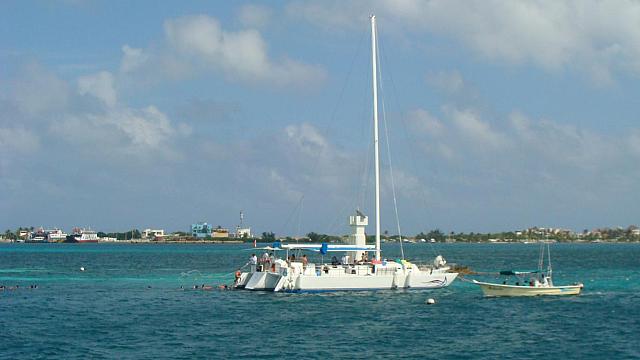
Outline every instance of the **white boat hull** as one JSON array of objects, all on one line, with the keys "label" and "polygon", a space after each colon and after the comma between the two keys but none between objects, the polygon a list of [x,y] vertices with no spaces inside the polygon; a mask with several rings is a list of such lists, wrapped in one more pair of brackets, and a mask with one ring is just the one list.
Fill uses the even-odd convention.
[{"label": "white boat hull", "polygon": [[247,281],[244,286],[244,289],[249,290],[260,290],[273,291],[280,280],[281,275],[271,272],[254,272]]},{"label": "white boat hull", "polygon": [[302,275],[289,279],[290,283],[287,287],[286,279],[283,287],[284,291],[299,292],[335,291],[358,290],[379,290],[402,289],[432,289],[445,287],[452,283],[458,274],[456,273],[441,273],[439,274],[426,275],[404,274],[382,275],[356,275],[334,276],[326,275],[316,276]]},{"label": "white boat hull", "polygon": [[300,267],[290,268],[283,271],[246,272],[241,274],[235,286],[238,289],[271,291],[298,292],[346,291],[405,289],[434,289],[446,287],[454,281],[458,274],[444,271],[422,271],[415,269],[400,270],[395,272],[384,272],[372,273],[368,271],[355,271],[351,268],[347,269],[342,267],[331,267],[328,272],[317,270],[312,266],[305,270]]},{"label": "white boat hull", "polygon": [[556,296],[579,295],[584,285],[582,284],[563,286],[542,286],[538,287],[530,286],[522,286],[498,284],[481,282],[474,280],[473,283],[480,286],[485,296],[536,296],[549,295]]}]

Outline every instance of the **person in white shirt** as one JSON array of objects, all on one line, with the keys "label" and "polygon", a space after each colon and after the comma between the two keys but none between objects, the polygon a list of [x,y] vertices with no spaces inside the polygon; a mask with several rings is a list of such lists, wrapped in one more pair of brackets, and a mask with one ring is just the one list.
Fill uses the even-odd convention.
[{"label": "person in white shirt", "polygon": [[257,258],[256,254],[252,254],[250,258],[251,271],[254,272],[256,271],[257,263],[258,258]]}]

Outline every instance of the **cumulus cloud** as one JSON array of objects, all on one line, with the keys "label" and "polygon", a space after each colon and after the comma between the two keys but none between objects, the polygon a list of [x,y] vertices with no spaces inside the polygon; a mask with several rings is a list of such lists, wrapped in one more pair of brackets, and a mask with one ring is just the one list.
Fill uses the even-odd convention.
[{"label": "cumulus cloud", "polygon": [[133,48],[125,44],[122,48],[123,56],[121,61],[120,70],[123,72],[130,72],[137,69],[141,66],[145,64],[149,59],[149,55],[143,49],[137,48]]},{"label": "cumulus cloud", "polygon": [[455,70],[453,71],[449,71],[429,72],[426,77],[427,83],[435,87],[448,93],[455,93],[460,91],[465,87],[464,81],[459,71]]},{"label": "cumulus cloud", "polygon": [[408,121],[413,130],[415,130],[421,133],[430,135],[434,136],[438,136],[442,135],[445,130],[445,128],[441,121],[429,112],[423,109],[415,109],[408,112]]},{"label": "cumulus cloud", "polygon": [[468,109],[460,110],[456,108],[446,109],[451,120],[461,135],[465,137],[467,141],[477,144],[483,147],[487,146],[493,148],[500,148],[506,145],[509,140],[504,134],[491,128],[491,127],[487,122],[483,121],[478,113]]},{"label": "cumulus cloud", "polygon": [[[520,112],[514,112],[505,119],[495,119],[491,122],[501,129],[496,131],[479,111],[446,107],[443,110],[444,120],[438,122],[438,131],[434,132],[429,126],[419,125],[427,119],[428,123],[435,121],[433,116],[423,109],[414,110],[410,116],[417,125],[413,126],[416,136],[429,135],[428,146],[421,147],[428,156],[448,161],[455,157],[457,163],[490,165],[498,171],[510,173],[516,169],[525,173],[535,169],[557,174],[553,176],[565,176],[569,172],[577,174],[604,174],[631,161],[633,156],[640,154],[640,136],[634,130],[628,134],[608,135],[599,133],[568,124],[556,122],[546,119],[532,119]],[[437,151],[444,148],[450,151]]]},{"label": "cumulus cloud", "polygon": [[114,79],[112,74],[106,71],[102,71],[97,73],[81,77],[77,79],[78,91],[82,96],[88,94],[93,96],[101,101],[107,106],[112,107],[116,104],[117,100],[116,91],[114,87]]},{"label": "cumulus cloud", "polygon": [[198,65],[224,71],[226,76],[248,82],[269,81],[278,84],[313,84],[323,80],[326,76],[326,71],[319,66],[305,64],[285,57],[279,61],[273,61],[268,55],[266,43],[259,32],[254,29],[250,29],[235,31],[225,31],[215,18],[204,15],[182,17],[166,21],[164,25],[165,33],[169,46],[187,61],[191,61]]},{"label": "cumulus cloud", "polygon": [[155,148],[166,142],[175,131],[171,125],[166,115],[161,112],[154,106],[149,106],[139,110],[126,109],[113,112],[99,117],[104,123],[113,125],[127,135],[133,145],[139,147],[150,147]]},{"label": "cumulus cloud", "polygon": [[0,148],[4,154],[10,153],[14,151],[22,153],[30,153],[36,151],[39,146],[39,140],[37,136],[28,130],[21,128],[0,128]]},{"label": "cumulus cloud", "polygon": [[617,0],[600,1],[596,0],[577,1],[573,0],[555,1],[551,0],[514,2],[497,0],[449,1],[436,0],[428,1],[379,1],[365,3],[355,2],[343,7],[343,1],[324,2],[320,5],[311,1],[300,1],[292,3],[288,6],[290,16],[304,19],[322,27],[360,27],[364,21],[353,21],[374,10],[387,27],[407,29],[415,33],[428,32],[456,39],[480,57],[495,62],[520,65],[532,64],[548,70],[578,69],[598,83],[610,83],[614,72],[628,72],[640,76],[640,34],[637,30],[637,25],[640,21],[640,2]]},{"label": "cumulus cloud", "polygon": [[290,125],[285,128],[285,132],[288,142],[295,146],[302,153],[309,155],[315,155],[324,153],[328,149],[327,141],[315,127],[307,123],[305,123],[298,125]]},{"label": "cumulus cloud", "polygon": [[141,109],[123,107],[109,109],[103,112],[70,114],[63,119],[52,123],[50,128],[51,132],[64,138],[71,134],[75,134],[70,139],[77,148],[84,149],[89,153],[120,161],[129,161],[135,159],[149,160],[154,157],[164,160],[172,160],[179,156],[178,152],[173,148],[173,136],[182,133],[173,126],[168,117],[154,106],[149,106]]},{"label": "cumulus cloud", "polygon": [[29,62],[22,68],[21,73],[14,82],[11,95],[11,100],[24,114],[34,117],[44,114],[56,113],[62,111],[67,107],[70,96],[70,90],[68,84],[54,73],[36,62]]}]

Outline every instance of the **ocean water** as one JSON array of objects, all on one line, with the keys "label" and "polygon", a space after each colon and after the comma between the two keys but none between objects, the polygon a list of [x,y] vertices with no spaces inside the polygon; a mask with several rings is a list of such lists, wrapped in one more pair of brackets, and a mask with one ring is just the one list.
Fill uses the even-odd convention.
[{"label": "ocean water", "polygon": [[[555,282],[560,285],[579,281],[585,284],[584,294],[574,297],[516,298],[484,298],[474,285],[458,280],[446,289],[417,291],[342,292],[317,294],[284,294],[242,291],[192,290],[193,285],[231,283],[234,271],[253,253],[244,245],[65,244],[0,244],[0,284],[20,287],[15,290],[0,291],[0,358],[192,359],[197,358],[383,358],[448,359],[640,359],[640,244],[556,244],[551,247]],[[466,265],[477,271],[536,268],[539,246],[534,244],[411,244],[404,247],[409,259],[430,260],[436,252],[441,253],[451,262]],[[386,256],[392,257],[399,253],[397,244],[383,246]],[[436,305],[425,305],[426,298],[436,298]]]}]

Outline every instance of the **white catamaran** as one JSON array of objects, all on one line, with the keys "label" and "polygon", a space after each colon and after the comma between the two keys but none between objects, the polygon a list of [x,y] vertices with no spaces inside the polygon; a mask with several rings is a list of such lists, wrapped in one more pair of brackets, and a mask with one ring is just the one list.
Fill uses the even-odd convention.
[{"label": "white catamaran", "polygon": [[[542,242],[540,250],[538,269],[533,271],[517,271],[511,270],[501,271],[497,274],[506,277],[502,284],[498,283],[481,282],[476,280],[471,281],[475,284],[480,286],[485,296],[529,296],[552,295],[579,295],[583,287],[583,283],[578,283],[571,285],[559,286],[555,286],[552,279],[552,271],[549,242]],[[548,259],[547,268],[544,270],[545,244]],[[509,279],[515,277],[515,281]]]},{"label": "white catamaran", "polygon": [[[283,244],[276,242],[271,246],[261,249],[275,253],[286,250],[287,261],[267,255],[259,262],[255,259],[248,272],[236,272],[235,287],[239,289],[296,292],[331,291],[346,290],[413,289],[441,288],[450,285],[456,278],[458,274],[450,270],[442,256],[437,256],[432,264],[420,266],[405,260],[384,260],[381,255],[380,218],[380,178],[378,132],[378,105],[376,19],[374,15],[370,17],[371,29],[373,88],[374,153],[375,169],[375,211],[376,225],[375,246],[366,244],[365,228],[368,224],[368,217],[358,211],[348,218],[352,231],[347,244]],[[306,258],[294,260],[288,256],[290,251],[310,251],[333,257],[331,262],[318,264],[308,263]],[[340,260],[330,254],[345,253]],[[370,251],[375,254],[370,262],[367,256]]]}]

